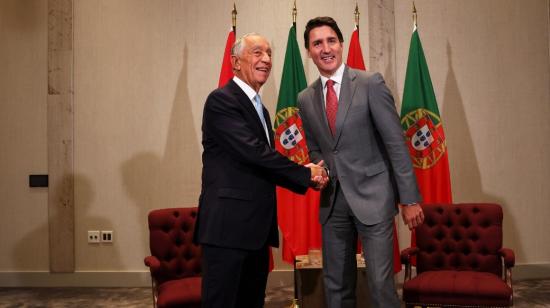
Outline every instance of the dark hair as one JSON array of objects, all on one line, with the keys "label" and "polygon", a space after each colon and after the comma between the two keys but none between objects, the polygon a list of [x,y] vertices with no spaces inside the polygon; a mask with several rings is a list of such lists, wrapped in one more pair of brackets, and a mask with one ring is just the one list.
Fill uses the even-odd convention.
[{"label": "dark hair", "polygon": [[330,27],[336,33],[340,43],[344,42],[343,36],[335,20],[330,17],[327,16],[323,17],[317,17],[309,20],[306,26],[304,33],[304,40],[305,48],[308,49],[309,47],[309,35],[310,31],[317,27],[326,26]]}]

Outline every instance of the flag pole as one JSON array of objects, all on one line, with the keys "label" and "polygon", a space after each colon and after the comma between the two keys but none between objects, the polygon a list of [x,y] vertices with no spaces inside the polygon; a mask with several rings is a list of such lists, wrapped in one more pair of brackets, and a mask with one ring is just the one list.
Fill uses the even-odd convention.
[{"label": "flag pole", "polygon": [[296,0],[294,0],[293,8],[292,11],[293,25],[296,26],[297,11],[296,4]]},{"label": "flag pole", "polygon": [[237,11],[235,3],[234,4],[232,12],[232,24],[233,32],[237,33],[236,32],[236,27],[237,15]]},{"label": "flag pole", "polygon": [[[298,274],[296,266],[296,257],[294,257],[293,267],[294,277],[294,297],[291,304],[290,304],[289,308],[299,308],[298,298],[299,298],[298,290],[297,275]],[[296,4],[296,0],[294,0],[292,12],[293,27],[295,28],[296,26],[297,12]]]},{"label": "flag pole", "polygon": [[414,1],[413,2],[413,8],[412,12],[413,22],[414,29],[418,28],[417,27],[417,12]]},{"label": "flag pole", "polygon": [[358,8],[358,4],[356,0],[356,5],[354,13],[355,19],[355,25],[358,30],[359,28],[359,19],[360,13]]}]

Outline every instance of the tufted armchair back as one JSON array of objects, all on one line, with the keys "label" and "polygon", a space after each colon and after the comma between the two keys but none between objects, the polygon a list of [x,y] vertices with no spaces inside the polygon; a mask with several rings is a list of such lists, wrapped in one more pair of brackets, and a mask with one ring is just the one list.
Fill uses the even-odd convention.
[{"label": "tufted armchair back", "polygon": [[438,270],[451,270],[489,272],[498,276],[502,276],[502,268],[499,251],[502,247],[502,225],[503,215],[501,207],[495,204],[451,204],[447,205],[435,204],[425,204],[423,208],[425,219],[424,223],[416,229],[417,246],[419,250],[417,256],[417,273]]},{"label": "tufted armchair back", "polygon": [[201,272],[201,248],[193,243],[193,233],[197,212],[197,208],[172,208],[155,210],[149,213],[150,247],[151,254],[157,258],[160,262],[160,268],[152,275],[159,285],[166,281],[184,278],[194,276],[200,276]]}]

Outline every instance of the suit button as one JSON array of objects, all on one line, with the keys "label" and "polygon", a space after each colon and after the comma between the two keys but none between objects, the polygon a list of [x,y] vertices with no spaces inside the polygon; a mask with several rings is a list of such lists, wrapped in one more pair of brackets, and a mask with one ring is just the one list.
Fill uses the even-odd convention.
[{"label": "suit button", "polygon": [[333,153],[333,154],[337,155],[335,154],[338,154],[338,150],[334,150]]}]

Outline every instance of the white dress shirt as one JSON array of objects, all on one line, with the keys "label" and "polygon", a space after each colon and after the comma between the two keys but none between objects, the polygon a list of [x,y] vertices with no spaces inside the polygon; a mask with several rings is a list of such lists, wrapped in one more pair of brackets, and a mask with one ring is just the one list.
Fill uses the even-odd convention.
[{"label": "white dress shirt", "polygon": [[321,78],[323,93],[323,101],[326,108],[326,92],[327,94],[326,82],[330,79],[334,81],[333,87],[335,91],[336,95],[339,101],[341,85],[342,82],[345,65],[342,63],[341,65],[330,78],[321,75],[320,78]]},{"label": "white dress shirt", "polygon": [[[262,97],[257,92],[246,83],[236,76],[235,77],[234,75],[233,80],[245,93],[249,99],[256,111],[255,104],[255,99],[256,95]],[[262,122],[266,135],[268,142],[268,144],[270,144],[270,140],[267,125],[265,122],[265,119],[260,119],[261,123]]]}]

